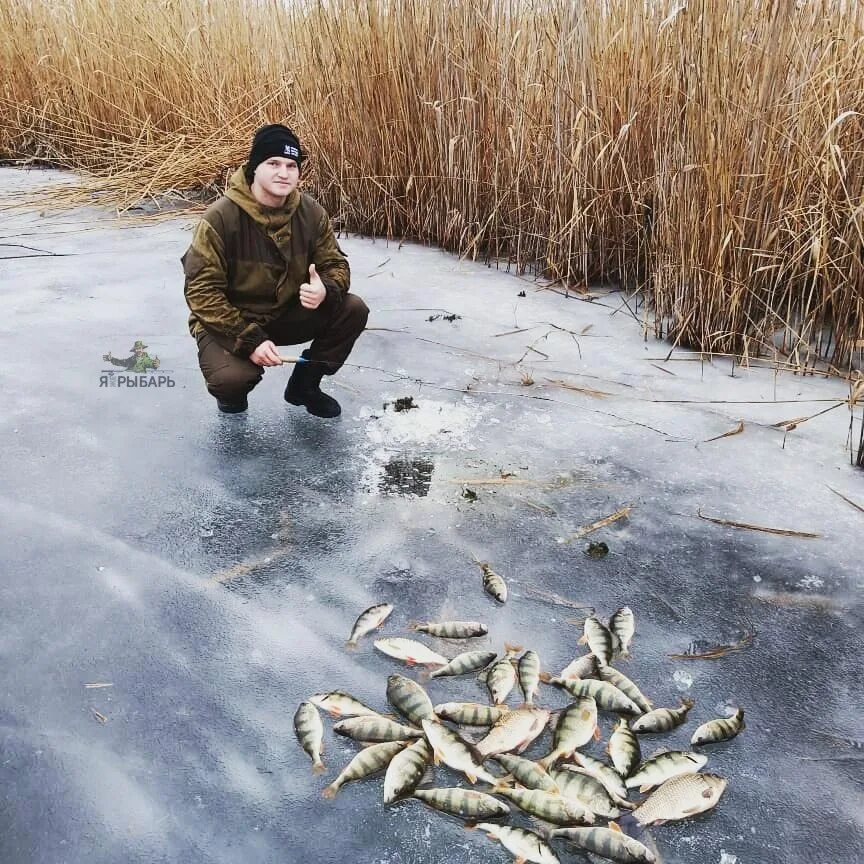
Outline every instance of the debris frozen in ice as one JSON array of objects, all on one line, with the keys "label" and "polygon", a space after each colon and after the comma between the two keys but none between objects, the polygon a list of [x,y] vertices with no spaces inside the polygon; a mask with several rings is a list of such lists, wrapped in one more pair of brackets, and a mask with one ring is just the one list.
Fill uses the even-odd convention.
[{"label": "debris frozen in ice", "polygon": [[739,860],[738,857],[722,849],[721,850],[721,854],[719,864],[739,864]]},{"label": "debris frozen in ice", "polygon": [[609,552],[609,547],[604,541],[595,542],[591,542],[586,546],[585,551],[589,557],[597,559],[605,557]]}]

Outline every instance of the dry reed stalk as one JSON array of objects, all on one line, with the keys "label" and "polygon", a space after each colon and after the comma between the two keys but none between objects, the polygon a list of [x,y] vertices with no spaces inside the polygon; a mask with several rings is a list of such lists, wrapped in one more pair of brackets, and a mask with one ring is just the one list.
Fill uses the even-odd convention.
[{"label": "dry reed stalk", "polygon": [[753,624],[748,620],[741,639],[735,643],[715,645],[705,651],[690,653],[677,653],[667,655],[671,659],[685,661],[707,659],[720,659],[728,654],[743,650],[753,645],[756,634],[756,630]]},{"label": "dry reed stalk", "polygon": [[733,429],[708,439],[706,439],[704,443],[708,443],[737,435],[743,433],[745,425],[742,419]]},{"label": "dry reed stalk", "polygon": [[583,537],[624,518],[628,518],[633,509],[632,506],[627,506],[610,515],[580,528],[574,533],[560,541],[564,544],[568,544]]},{"label": "dry reed stalk", "polygon": [[549,383],[567,390],[602,399],[612,395],[611,393],[590,388],[580,387],[568,383],[562,380],[545,378],[545,380]]},{"label": "dry reed stalk", "polygon": [[36,207],[113,202],[121,211],[171,190],[221,190],[231,169],[244,159],[251,131],[263,122],[288,121],[312,153],[305,180],[343,228],[362,233],[415,239],[564,284],[566,294],[601,279],[639,287],[651,304],[655,332],[679,345],[751,359],[784,356],[796,370],[811,371],[827,362],[843,372],[864,343],[864,67],[864,5],[847,0],[738,2],[619,0],[575,4],[567,0],[392,0],[272,3],[114,3],[107,0],[0,0],[0,157],[46,160],[82,173],[85,183],[24,202]]},{"label": "dry reed stalk", "polygon": [[[532,586],[526,586],[524,589],[525,596],[544,601],[552,604],[585,612],[589,615],[594,614],[594,607],[587,604],[583,604],[569,599],[555,593],[536,588]],[[568,619],[566,623],[573,623],[573,619]],[[581,625],[585,619],[580,619],[578,623]]]},{"label": "dry reed stalk", "polygon": [[831,491],[847,503],[859,511],[864,513],[864,506],[861,505],[829,486],[829,490]]},{"label": "dry reed stalk", "polygon": [[816,533],[760,526],[753,524],[707,516],[702,513],[701,510],[697,510],[697,515],[700,519],[724,526],[750,530],[777,535],[813,539],[821,538],[822,535]]}]

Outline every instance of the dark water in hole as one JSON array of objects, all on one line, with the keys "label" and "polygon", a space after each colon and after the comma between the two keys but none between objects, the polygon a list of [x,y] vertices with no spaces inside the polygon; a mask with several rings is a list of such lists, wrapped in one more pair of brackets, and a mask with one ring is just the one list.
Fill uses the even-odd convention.
[{"label": "dark water in hole", "polygon": [[379,490],[385,494],[426,496],[430,488],[435,463],[430,459],[422,457],[410,457],[402,455],[391,459],[384,467],[384,473],[379,484]]}]

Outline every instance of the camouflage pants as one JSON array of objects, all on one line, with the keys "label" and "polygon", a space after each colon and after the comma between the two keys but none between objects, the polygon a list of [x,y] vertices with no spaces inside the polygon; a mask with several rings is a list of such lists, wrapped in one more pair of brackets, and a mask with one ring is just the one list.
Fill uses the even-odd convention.
[{"label": "camouflage pants", "polygon": [[[277,320],[268,324],[265,328],[271,340],[278,346],[301,344],[311,339],[312,343],[306,354],[310,360],[317,361],[319,369],[327,374],[334,374],[346,360],[356,340],[365,327],[369,312],[364,300],[349,292],[334,313],[317,309],[299,321]],[[234,403],[243,401],[247,395],[262,379],[264,368],[227,350],[233,341],[207,330],[198,335],[198,360],[209,393],[221,401]]]}]

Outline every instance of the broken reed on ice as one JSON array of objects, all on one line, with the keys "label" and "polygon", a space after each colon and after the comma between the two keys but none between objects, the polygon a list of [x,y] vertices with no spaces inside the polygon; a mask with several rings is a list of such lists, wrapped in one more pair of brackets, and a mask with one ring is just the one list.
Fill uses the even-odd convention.
[{"label": "broken reed on ice", "polygon": [[219,183],[246,154],[250,132],[260,123],[281,120],[295,126],[311,154],[309,186],[348,231],[420,239],[472,257],[503,262],[578,286],[602,278],[640,287],[649,301],[657,334],[703,350],[754,356],[782,352],[803,369],[824,358],[840,370],[861,362],[864,328],[864,5],[856,0],[688,0],[552,0],[246,0],[149,0],[139,3],[92,0],[0,0],[0,157],[35,156],[97,174],[95,185],[123,206],[166,190]]}]

